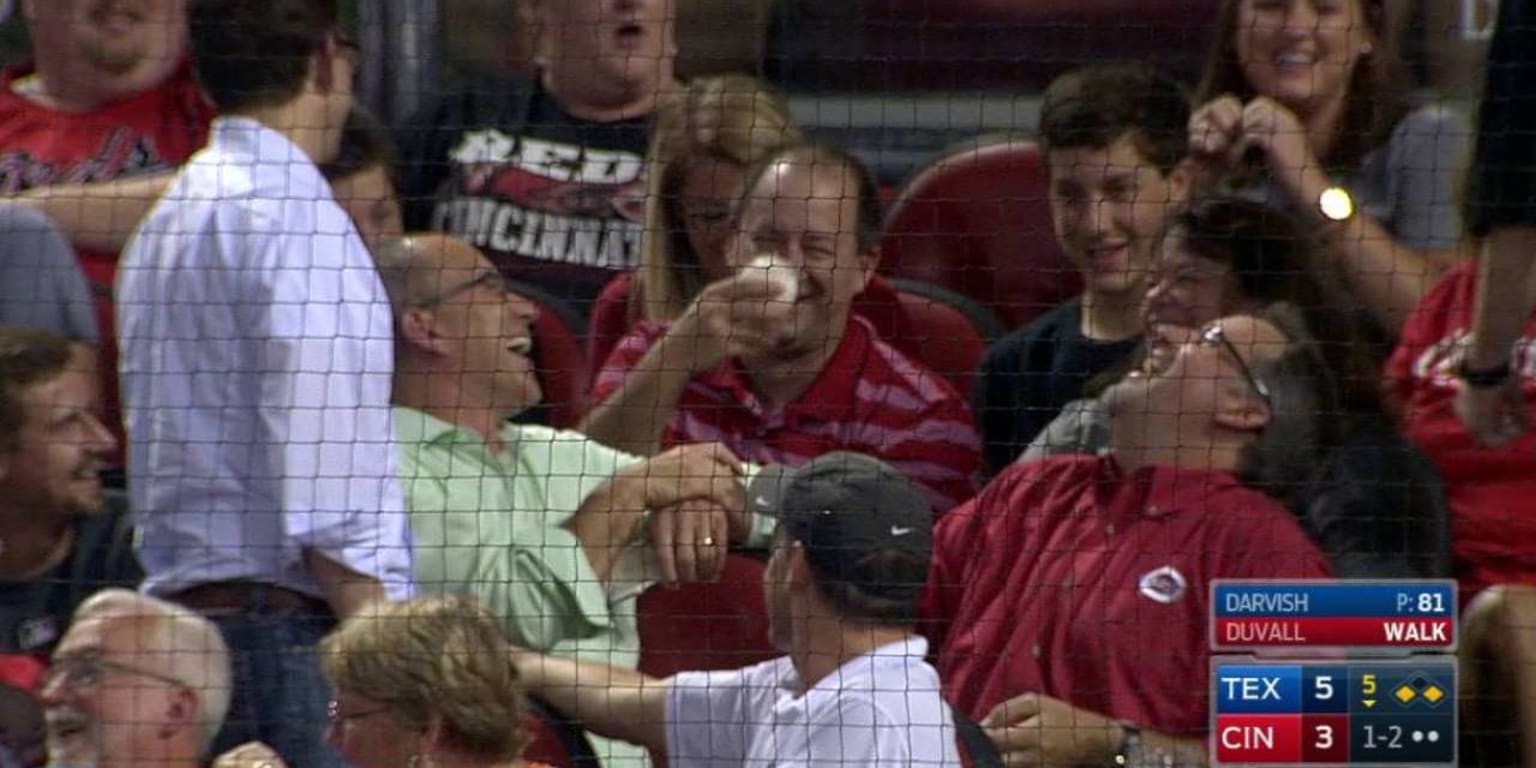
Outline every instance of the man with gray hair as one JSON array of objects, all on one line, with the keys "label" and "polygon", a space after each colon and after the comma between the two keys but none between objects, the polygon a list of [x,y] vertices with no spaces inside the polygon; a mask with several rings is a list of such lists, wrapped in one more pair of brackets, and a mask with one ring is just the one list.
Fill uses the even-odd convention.
[{"label": "man with gray hair", "polygon": [[81,605],[56,653],[44,688],[50,765],[77,768],[128,768],[140,765],[161,768],[197,768],[202,762],[228,711],[231,686],[229,652],[218,629],[211,622],[178,605],[123,589],[102,590]]}]

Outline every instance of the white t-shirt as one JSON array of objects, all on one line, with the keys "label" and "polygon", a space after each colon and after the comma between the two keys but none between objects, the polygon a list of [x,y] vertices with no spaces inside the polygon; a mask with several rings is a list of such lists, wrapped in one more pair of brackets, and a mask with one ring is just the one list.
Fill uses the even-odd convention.
[{"label": "white t-shirt", "polygon": [[672,768],[799,766],[961,766],[951,710],[943,700],[937,671],[925,661],[927,641],[917,636],[902,642],[885,645],[846,663],[801,696],[796,672],[787,656],[734,671],[681,673],[670,679],[667,714],[668,758]]}]

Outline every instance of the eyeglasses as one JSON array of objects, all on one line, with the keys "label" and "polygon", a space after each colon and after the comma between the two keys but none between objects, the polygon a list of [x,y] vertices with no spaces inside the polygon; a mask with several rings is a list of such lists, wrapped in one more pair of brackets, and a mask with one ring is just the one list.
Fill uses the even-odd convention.
[{"label": "eyeglasses", "polygon": [[417,302],[418,306],[425,307],[432,307],[440,305],[455,297],[481,287],[489,288],[503,294],[512,293],[512,285],[504,276],[497,272],[485,272],[444,291],[435,297]]},{"label": "eyeglasses", "polygon": [[189,684],[175,677],[149,670],[105,660],[97,656],[62,656],[54,658],[45,677],[45,685],[51,686],[60,682],[79,689],[93,689],[100,685],[109,672],[151,679],[180,687],[191,688]]},{"label": "eyeglasses", "polygon": [[332,700],[327,704],[327,716],[328,724],[334,728],[340,728],[353,721],[363,719],[387,712],[391,709],[385,706],[378,707],[374,709],[358,712],[342,713],[339,702]]},{"label": "eyeglasses", "polygon": [[1215,346],[1226,350],[1235,361],[1246,382],[1259,396],[1267,406],[1272,405],[1270,391],[1266,384],[1255,376],[1234,345],[1226,336],[1220,325],[1212,325],[1201,332],[1199,343],[1204,346]]}]

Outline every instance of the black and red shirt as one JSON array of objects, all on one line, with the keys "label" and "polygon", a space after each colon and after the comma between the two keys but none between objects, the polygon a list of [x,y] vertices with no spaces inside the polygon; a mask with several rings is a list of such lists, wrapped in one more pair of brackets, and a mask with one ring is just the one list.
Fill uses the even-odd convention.
[{"label": "black and red shirt", "polygon": [[467,91],[445,97],[408,120],[399,140],[404,159],[403,192],[408,228],[442,230],[476,245],[509,277],[538,286],[573,304],[584,315],[607,281],[638,264],[645,198],[644,160],[650,119],[646,117],[598,123],[573,116],[535,80],[508,79],[479,83]]}]

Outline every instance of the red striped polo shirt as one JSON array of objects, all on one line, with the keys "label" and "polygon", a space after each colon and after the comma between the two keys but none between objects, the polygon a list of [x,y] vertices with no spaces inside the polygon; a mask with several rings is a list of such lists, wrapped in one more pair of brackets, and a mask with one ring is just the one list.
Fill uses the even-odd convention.
[{"label": "red striped polo shirt", "polygon": [[[939,514],[974,495],[974,477],[980,466],[980,442],[968,404],[943,378],[879,340],[866,319],[853,316],[840,343],[818,377],[796,401],[771,412],[755,394],[745,371],[733,359],[696,376],[685,390],[662,441],[665,446],[704,441],[721,442],[746,461],[797,466],[829,451],[850,450],[878,457],[905,474],[925,491]],[[614,394],[634,367],[666,332],[666,325],[643,322],[617,345],[595,380],[593,402],[602,402]]]}]

